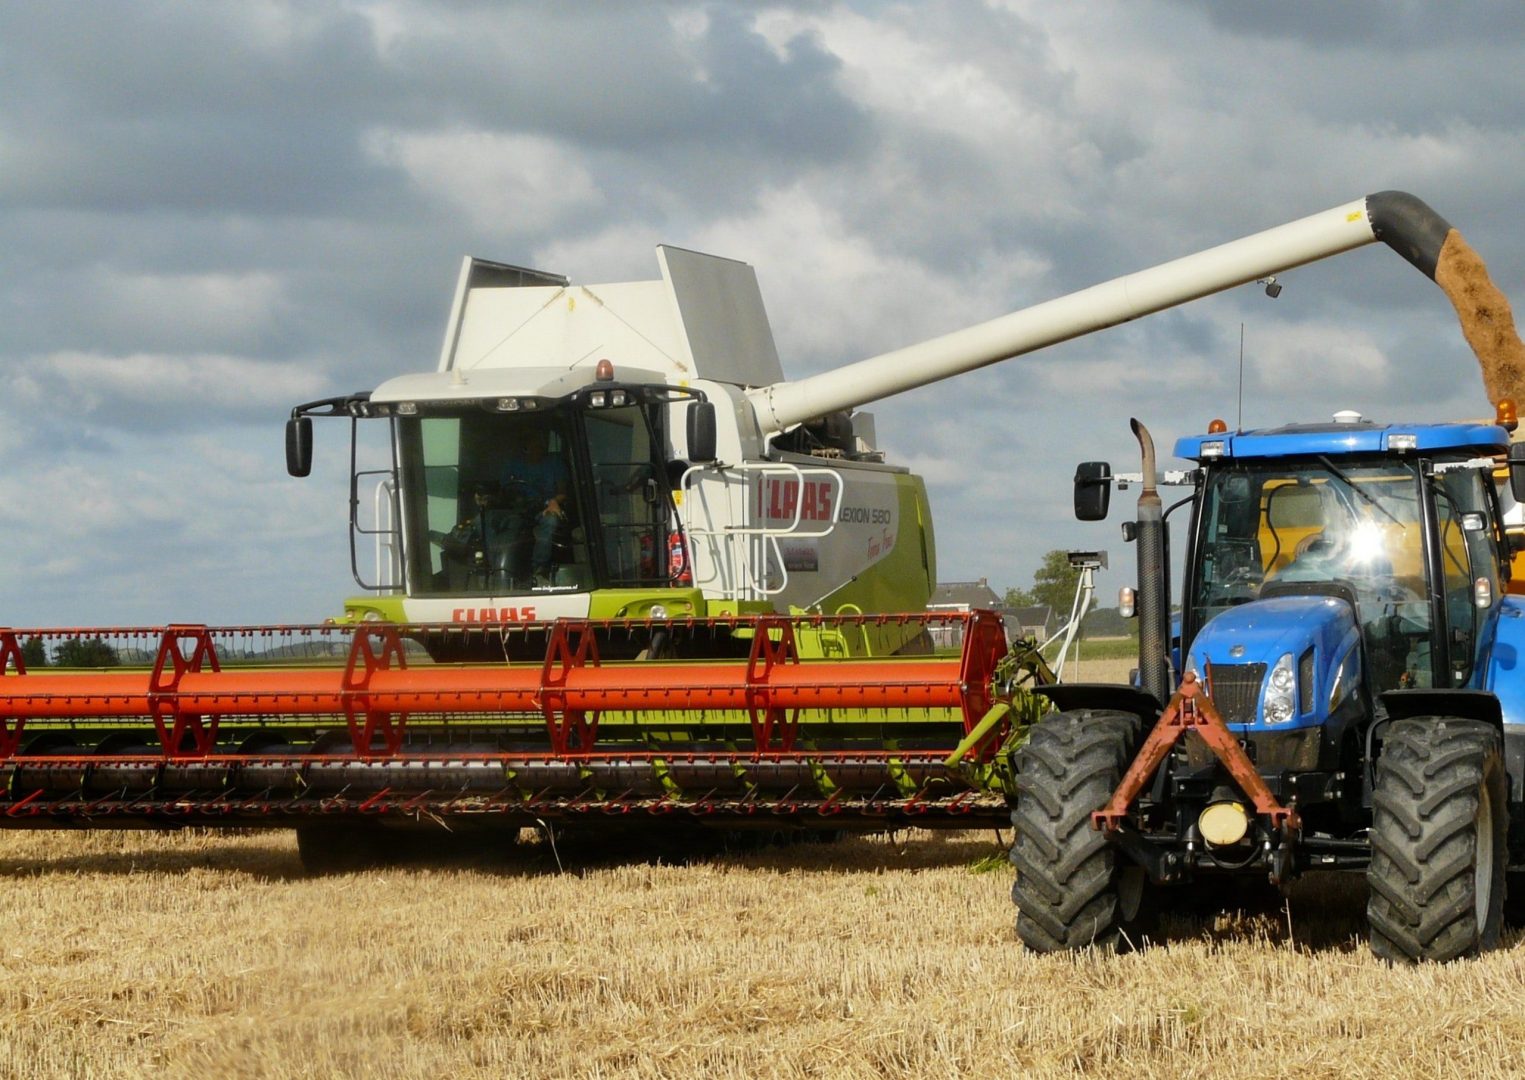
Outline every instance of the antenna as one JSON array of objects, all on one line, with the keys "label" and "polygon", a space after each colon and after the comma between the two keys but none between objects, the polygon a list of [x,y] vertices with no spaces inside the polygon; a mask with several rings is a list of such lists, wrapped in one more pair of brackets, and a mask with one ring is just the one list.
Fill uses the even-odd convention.
[{"label": "antenna", "polygon": [[1236,424],[1236,432],[1243,432],[1243,397],[1244,375],[1244,358],[1245,324],[1241,321],[1240,334],[1239,357],[1238,394],[1238,418]]}]

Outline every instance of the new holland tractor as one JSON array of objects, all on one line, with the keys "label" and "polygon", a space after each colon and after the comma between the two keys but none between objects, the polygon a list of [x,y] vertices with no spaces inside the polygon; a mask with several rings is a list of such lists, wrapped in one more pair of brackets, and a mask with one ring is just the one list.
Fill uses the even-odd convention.
[{"label": "new holland tractor", "polygon": [[[466,260],[436,371],[393,378],[370,390],[297,406],[286,429],[288,467],[300,476],[312,465],[314,415],[350,418],[353,562],[367,594],[348,601],[344,617],[317,627],[0,628],[0,827],[295,826],[304,860],[315,869],[379,857],[397,829],[486,829],[804,830],[993,824],[1006,820],[1023,778],[1014,755],[1044,704],[1019,682],[1037,663],[1012,653],[995,615],[928,616],[923,605],[936,576],[929,513],[922,481],[880,458],[865,404],[1382,239],[1446,289],[1467,330],[1503,302],[1457,233],[1413,196],[1387,191],[903,349],[793,382],[783,379],[752,269],[734,261],[661,247],[659,281],[582,285],[539,271]],[[1474,335],[1491,398],[1512,392],[1512,353]],[[372,471],[354,441],[359,430],[384,432],[388,452]],[[360,572],[362,540],[376,549],[376,573]]]},{"label": "new holland tractor", "polygon": [[[1175,445],[1193,467],[1176,478],[1190,493],[1171,508],[1190,515],[1177,619],[1172,620],[1169,551],[1149,432],[1134,421],[1145,459],[1137,516],[1126,528],[1138,546],[1139,684],[1130,687],[1064,686],[1047,689],[1060,709],[1035,723],[1019,758],[1014,815],[1019,935],[1038,951],[1139,944],[1160,911],[1240,881],[1284,884],[1308,869],[1365,873],[1373,951],[1393,960],[1446,960],[1495,945],[1505,913],[1525,914],[1525,688],[1517,670],[1525,635],[1525,597],[1510,593],[1512,548],[1503,507],[1525,493],[1525,445],[1509,444],[1514,409],[1505,402],[1499,423],[1377,424],[1345,411],[1329,422],[1233,432],[1221,421]],[[1076,511],[1084,521],[1105,517],[1111,468],[1093,461],[1077,470]],[[1508,476],[1501,500],[1495,472]]]}]

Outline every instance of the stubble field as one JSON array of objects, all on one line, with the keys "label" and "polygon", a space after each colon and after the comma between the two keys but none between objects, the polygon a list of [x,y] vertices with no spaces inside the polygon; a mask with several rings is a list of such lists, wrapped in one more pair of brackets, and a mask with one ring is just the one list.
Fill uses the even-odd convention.
[{"label": "stubble field", "polygon": [[990,868],[998,841],[989,833],[883,835],[667,864],[630,853],[553,857],[537,843],[489,854],[445,853],[428,865],[321,877],[303,875],[291,834],[0,833],[0,1076],[731,1077],[1035,1076],[1168,1077],[1516,1076],[1525,1072],[1525,952],[1516,933],[1487,958],[1440,967],[1390,969],[1366,954],[1360,884],[1334,878],[1301,883],[1285,909],[1205,920],[1167,919],[1163,945],[1133,956],[1032,956],[1014,942],[1008,868]]}]

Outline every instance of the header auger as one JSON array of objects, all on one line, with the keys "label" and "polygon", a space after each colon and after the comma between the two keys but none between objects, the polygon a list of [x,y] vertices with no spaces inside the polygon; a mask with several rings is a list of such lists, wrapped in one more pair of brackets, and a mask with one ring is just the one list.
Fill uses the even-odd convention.
[{"label": "header auger", "polygon": [[[510,827],[638,812],[683,815],[718,824],[828,822],[833,829],[999,820],[1010,775],[998,752],[1030,710],[1013,709],[1001,621],[990,613],[792,618],[741,617],[705,622],[749,643],[746,654],[732,659],[603,661],[596,641],[649,632],[646,625],[563,621],[546,628],[361,624],[347,626],[0,631],[7,672],[0,680],[0,822],[8,826],[148,825],[300,825],[310,821],[471,819]],[[891,621],[961,640],[960,648],[926,656],[805,660],[799,642],[810,637],[822,651]],[[501,645],[504,635],[537,636],[544,651],[539,661],[434,663],[417,641],[443,636]],[[82,639],[135,666],[83,671],[25,667],[27,641],[57,645]]]}]

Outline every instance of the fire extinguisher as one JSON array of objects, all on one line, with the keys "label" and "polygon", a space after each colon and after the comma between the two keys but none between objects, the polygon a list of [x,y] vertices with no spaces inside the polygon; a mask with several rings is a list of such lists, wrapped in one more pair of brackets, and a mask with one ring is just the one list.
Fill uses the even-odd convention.
[{"label": "fire extinguisher", "polygon": [[675,584],[691,584],[693,577],[685,543],[681,532],[675,530],[669,534],[668,550],[669,572],[669,580]]}]

